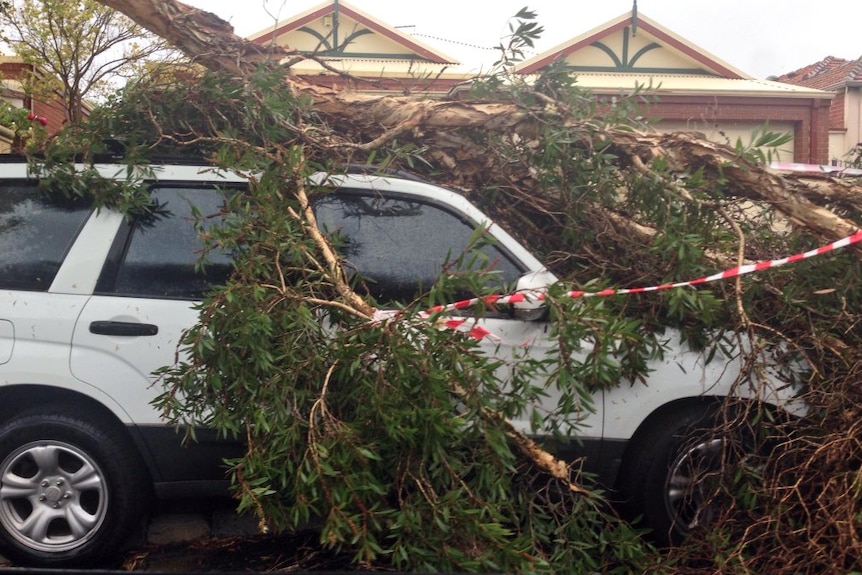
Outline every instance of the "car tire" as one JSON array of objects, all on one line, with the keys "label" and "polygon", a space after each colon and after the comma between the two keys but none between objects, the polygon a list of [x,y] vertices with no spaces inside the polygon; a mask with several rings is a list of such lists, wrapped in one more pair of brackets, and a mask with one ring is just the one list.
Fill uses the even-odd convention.
[{"label": "car tire", "polygon": [[[617,489],[623,500],[623,507],[631,518],[640,517],[651,531],[652,538],[660,545],[678,544],[692,531],[708,525],[722,509],[720,485],[728,466],[746,456],[735,449],[728,449],[730,436],[739,439],[739,431],[720,430],[717,424],[720,419],[717,405],[691,404],[665,414],[640,433],[629,447],[620,472]],[[742,442],[743,449],[751,442]]]},{"label": "car tire", "polygon": [[43,409],[20,415],[0,426],[0,553],[17,564],[47,567],[73,567],[98,565],[114,556],[133,530],[142,524],[150,490],[146,472],[132,443],[119,427],[88,420],[61,409]]}]

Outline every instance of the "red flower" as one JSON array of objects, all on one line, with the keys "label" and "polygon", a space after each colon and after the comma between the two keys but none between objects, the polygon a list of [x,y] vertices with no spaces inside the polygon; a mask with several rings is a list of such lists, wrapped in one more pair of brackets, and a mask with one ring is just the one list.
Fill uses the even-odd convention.
[{"label": "red flower", "polygon": [[27,119],[30,121],[32,121],[36,119],[38,117],[32,112],[31,112],[27,115]]},{"label": "red flower", "polygon": [[47,118],[43,117],[38,117],[38,120],[42,126],[46,126],[48,123],[48,122]]}]

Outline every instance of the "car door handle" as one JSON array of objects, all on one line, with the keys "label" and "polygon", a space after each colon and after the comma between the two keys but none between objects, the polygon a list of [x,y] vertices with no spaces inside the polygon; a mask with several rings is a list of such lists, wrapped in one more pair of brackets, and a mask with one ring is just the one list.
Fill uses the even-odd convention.
[{"label": "car door handle", "polygon": [[90,323],[89,330],[93,334],[117,336],[154,336],[158,334],[158,326],[151,324],[132,322],[110,321],[94,321]]}]

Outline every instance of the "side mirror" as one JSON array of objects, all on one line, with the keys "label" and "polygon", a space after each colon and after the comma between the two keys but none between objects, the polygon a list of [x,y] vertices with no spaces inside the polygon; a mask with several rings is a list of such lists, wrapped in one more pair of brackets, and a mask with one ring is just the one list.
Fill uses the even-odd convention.
[{"label": "side mirror", "polygon": [[546,317],[548,309],[544,301],[540,298],[540,294],[546,292],[549,286],[558,280],[553,274],[546,270],[531,272],[520,277],[516,285],[516,293],[525,295],[524,300],[513,303],[514,318],[525,321],[540,321]]}]

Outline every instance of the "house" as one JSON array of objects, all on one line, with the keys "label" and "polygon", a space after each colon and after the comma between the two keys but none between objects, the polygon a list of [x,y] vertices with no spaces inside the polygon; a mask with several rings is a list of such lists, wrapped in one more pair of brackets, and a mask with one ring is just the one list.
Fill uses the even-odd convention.
[{"label": "house", "polygon": [[776,78],[780,82],[828,91],[834,95],[829,112],[829,155],[831,163],[842,166],[852,159],[852,153],[862,142],[862,58],[849,60],[828,56],[822,60]]},{"label": "house", "polygon": [[535,75],[553,62],[559,61],[577,77],[577,83],[607,102],[638,87],[649,86],[656,99],[643,101],[644,115],[660,119],[655,126],[658,131],[696,131],[713,141],[735,144],[739,138],[744,144],[750,142],[753,131],[768,123],[770,131],[792,133],[792,141],[781,149],[776,160],[825,164],[829,158],[829,109],[834,93],[807,86],[756,79],[701,49],[638,12],[636,5],[634,9],[600,26],[521,63],[516,69],[520,74]]},{"label": "house", "polygon": [[[639,13],[635,2],[633,10],[520,64],[515,71],[531,77],[553,62],[561,60],[582,85],[607,102],[647,85],[652,97],[643,99],[644,115],[660,119],[655,128],[662,131],[697,131],[710,140],[726,143],[749,142],[754,131],[768,125],[770,131],[791,133],[792,139],[774,160],[825,164],[829,159],[829,109],[834,93],[807,86],[756,79],[703,50]],[[291,67],[293,73],[315,84],[378,93],[421,94],[425,97],[458,96],[475,74],[467,71],[454,59],[341,0],[331,0],[248,37],[261,44],[272,43],[307,56]]]},{"label": "house", "polygon": [[266,45],[270,43],[308,56],[290,67],[293,73],[315,84],[378,93],[444,95],[455,85],[471,78],[471,74],[454,71],[460,65],[456,60],[341,0],[333,0],[296,15],[248,37],[251,41]]}]

